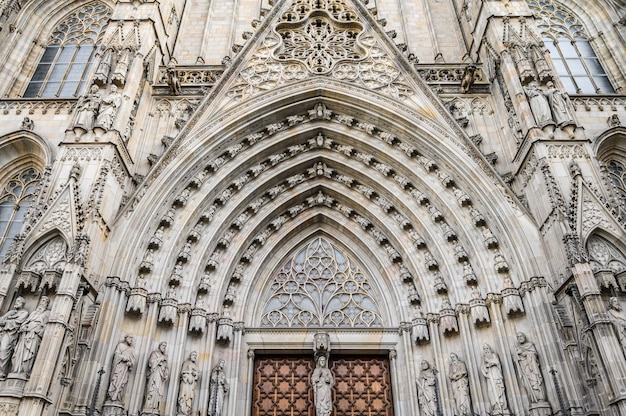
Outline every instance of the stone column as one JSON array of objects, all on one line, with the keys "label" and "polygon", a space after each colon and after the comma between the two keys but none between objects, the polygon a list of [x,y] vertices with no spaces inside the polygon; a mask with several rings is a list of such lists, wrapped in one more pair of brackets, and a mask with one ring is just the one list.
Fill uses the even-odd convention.
[{"label": "stone column", "polygon": [[607,307],[601,299],[599,285],[588,262],[573,264],[571,268],[589,323],[594,339],[599,346],[598,351],[609,379],[607,384],[611,387],[608,399],[617,414],[626,414],[626,363],[622,349],[613,327],[606,313]]},{"label": "stone column", "polygon": [[57,292],[52,303],[50,317],[43,336],[30,378],[26,384],[24,391],[24,398],[21,403],[19,413],[26,415],[35,415],[42,414],[45,407],[48,403],[48,397],[52,383],[55,377],[54,371],[63,346],[66,329],[74,305],[82,274],[82,267],[70,262],[66,266]]}]

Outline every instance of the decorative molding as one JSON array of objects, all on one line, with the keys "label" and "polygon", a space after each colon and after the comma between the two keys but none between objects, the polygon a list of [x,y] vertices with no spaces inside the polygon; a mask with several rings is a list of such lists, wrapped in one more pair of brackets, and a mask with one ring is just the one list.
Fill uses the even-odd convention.
[{"label": "decorative molding", "polygon": [[31,114],[46,114],[50,111],[54,114],[59,114],[63,113],[67,114],[71,114],[75,108],[78,99],[58,99],[54,100],[44,99],[0,99],[0,111],[5,115],[9,114],[12,112],[17,115],[24,113]]}]

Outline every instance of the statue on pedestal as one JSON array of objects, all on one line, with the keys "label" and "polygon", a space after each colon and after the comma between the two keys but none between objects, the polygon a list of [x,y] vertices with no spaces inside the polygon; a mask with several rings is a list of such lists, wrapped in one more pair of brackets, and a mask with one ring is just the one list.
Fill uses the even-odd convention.
[{"label": "statue on pedestal", "polygon": [[75,114],[73,124],[76,133],[79,128],[85,132],[92,131],[100,106],[101,98],[98,86],[96,85],[92,85],[88,93],[81,97],[80,97],[76,106]]},{"label": "statue on pedestal", "polygon": [[426,416],[436,416],[438,410],[436,376],[435,370],[428,361],[422,359],[421,366],[421,370],[417,380],[418,392],[418,400],[422,414]]},{"label": "statue on pedestal", "polygon": [[153,350],[148,360],[147,379],[144,405],[142,414],[159,414],[159,410],[163,395],[163,388],[170,374],[170,370],[166,353],[167,343],[161,342],[157,350]]},{"label": "statue on pedestal", "polygon": [[314,393],[316,416],[330,416],[333,410],[332,399],[332,388],[334,384],[334,379],[330,370],[327,366],[327,359],[326,355],[322,354],[317,357],[315,369],[312,376],[312,382]]},{"label": "statue on pedestal", "polygon": [[21,296],[16,298],[13,308],[0,318],[0,378],[4,378],[9,369],[9,364],[19,337],[18,331],[20,327],[24,322],[28,315],[28,311],[23,308],[25,301]]},{"label": "statue on pedestal", "polygon": [[125,388],[129,379],[129,375],[132,370],[136,360],[133,344],[134,340],[132,336],[127,334],[121,342],[116,347],[113,357],[113,361],[111,371],[111,377],[109,387],[107,391],[107,400],[121,403],[123,399]]},{"label": "statue on pedestal", "polygon": [[50,312],[48,309],[49,301],[48,297],[42,296],[37,307],[22,324],[18,330],[19,336],[12,358],[12,372],[18,374],[30,376],[41,342],[46,325],[48,321]]},{"label": "statue on pedestal", "polygon": [[183,363],[181,370],[179,392],[177,404],[177,416],[192,416],[193,401],[195,396],[196,385],[198,377],[197,352],[194,351],[189,354],[189,358]]},{"label": "statue on pedestal", "polygon": [[107,131],[111,129],[115,120],[117,113],[122,101],[122,96],[117,90],[117,86],[111,85],[110,93],[102,99],[100,110],[95,123],[95,126],[103,129]]},{"label": "statue on pedestal", "polygon": [[546,97],[541,89],[534,85],[524,89],[525,91],[534,117],[537,125],[542,127],[553,122],[551,112],[550,106]]},{"label": "statue on pedestal", "polygon": [[500,360],[497,354],[492,349],[490,345],[484,343],[480,369],[483,375],[487,380],[488,394],[491,407],[491,415],[497,415],[508,414],[504,379]]},{"label": "statue on pedestal", "polygon": [[221,358],[213,369],[210,376],[209,397],[209,404],[207,414],[207,416],[222,416],[224,402],[225,396],[229,389],[224,370],[225,362]]},{"label": "statue on pedestal", "polygon": [[473,414],[471,408],[471,400],[469,390],[469,382],[466,364],[458,358],[457,354],[451,352],[450,357],[450,365],[448,374],[451,384],[455,405],[455,412],[456,416],[470,416]]},{"label": "statue on pedestal", "polygon": [[547,84],[548,88],[546,94],[551,110],[553,119],[558,126],[566,125],[573,123],[573,118],[570,113],[567,101],[567,96],[561,91],[555,88],[553,83],[550,80]]},{"label": "statue on pedestal", "polygon": [[545,402],[546,396],[544,381],[541,373],[539,360],[537,351],[534,344],[528,341],[524,333],[518,331],[517,338],[516,355],[521,377],[531,403]]},{"label": "statue on pedestal", "polygon": [[615,329],[618,336],[619,341],[625,354],[626,354],[626,314],[623,310],[617,297],[611,297],[609,300],[607,313]]}]

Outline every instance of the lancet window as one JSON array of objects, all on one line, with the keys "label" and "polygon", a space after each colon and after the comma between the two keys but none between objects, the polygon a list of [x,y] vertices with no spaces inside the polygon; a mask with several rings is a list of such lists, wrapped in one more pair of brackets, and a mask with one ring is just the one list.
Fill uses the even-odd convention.
[{"label": "lancet window", "polygon": [[102,39],[111,11],[107,6],[99,2],[95,2],[83,6],[66,17],[55,29],[49,39],[47,46],[23,95],[28,98],[69,98],[79,96],[88,78],[99,44]]},{"label": "lancet window", "polygon": [[4,257],[7,249],[15,236],[20,230],[23,224],[25,214],[34,195],[36,187],[41,177],[40,173],[33,168],[27,168],[11,177],[2,190],[0,194],[0,260]]},{"label": "lancet window", "polygon": [[617,195],[626,210],[626,166],[623,161],[612,159],[606,164],[607,168],[609,177],[615,187]]},{"label": "lancet window", "polygon": [[535,15],[544,42],[550,54],[559,76],[567,92],[571,94],[593,94],[614,93],[614,90],[600,62],[589,41],[589,37],[582,24],[573,13],[553,0],[529,0],[528,4],[531,10]]},{"label": "lancet window", "polygon": [[261,326],[268,327],[379,327],[383,325],[378,306],[372,293],[373,289],[365,275],[347,255],[324,237],[317,237],[302,248],[291,259],[286,262],[272,281],[268,300],[263,311]]}]

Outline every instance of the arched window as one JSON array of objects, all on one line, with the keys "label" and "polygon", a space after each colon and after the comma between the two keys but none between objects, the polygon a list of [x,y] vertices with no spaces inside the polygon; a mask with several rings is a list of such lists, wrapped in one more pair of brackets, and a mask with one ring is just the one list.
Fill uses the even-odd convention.
[{"label": "arched window", "polygon": [[608,175],[610,179],[615,187],[617,194],[617,196],[621,201],[625,208],[626,206],[626,166],[621,160],[613,159],[609,159],[606,164]]},{"label": "arched window", "polygon": [[50,37],[45,51],[22,97],[31,98],[39,97],[48,98],[68,98],[80,95],[92,66],[99,43],[102,38],[111,10],[102,3],[96,2],[84,6],[69,15],[59,24]]},{"label": "arched window", "polygon": [[0,260],[3,258],[14,237],[22,227],[25,214],[34,195],[35,189],[41,177],[40,173],[33,168],[27,168],[13,176],[4,187],[0,193]]},{"label": "arched window", "polygon": [[615,93],[603,68],[591,46],[587,35],[581,22],[566,8],[551,0],[529,0],[528,4],[537,19],[537,23],[540,29],[543,40],[550,54],[559,76],[567,92],[571,94],[590,94]]}]

